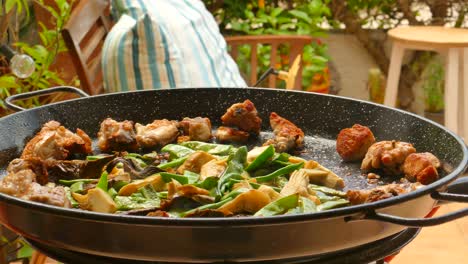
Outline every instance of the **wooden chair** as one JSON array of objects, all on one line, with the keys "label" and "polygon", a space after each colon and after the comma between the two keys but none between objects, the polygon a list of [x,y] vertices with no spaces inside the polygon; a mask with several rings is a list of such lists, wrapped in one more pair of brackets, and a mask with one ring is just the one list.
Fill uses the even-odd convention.
[{"label": "wooden chair", "polygon": [[[414,26],[412,27],[404,27],[392,29],[387,33],[393,42],[392,52],[385,95],[384,104],[388,106],[395,107],[397,98],[399,78],[404,54],[406,49],[436,51],[446,56],[445,81],[445,108],[444,112],[445,126],[454,132],[464,137],[466,142],[468,142],[468,29],[451,28],[431,26]],[[463,82],[463,88],[459,82],[460,78]],[[461,60],[461,64],[462,70],[459,66]]]},{"label": "wooden chair", "polygon": [[[292,63],[297,57],[303,53],[304,46],[311,43],[313,39],[309,36],[285,35],[262,35],[258,36],[239,36],[225,37],[227,43],[231,48],[230,53],[234,60],[238,58],[239,46],[244,45],[251,45],[251,55],[250,59],[251,67],[249,82],[249,86],[256,83],[258,78],[257,75],[258,62],[257,53],[257,45],[271,45],[270,62],[270,67],[276,68],[277,61],[278,49],[281,45],[287,45],[290,47],[289,60]],[[295,80],[294,89],[299,90],[301,89],[302,79],[302,66],[300,66],[297,76]],[[270,75],[267,86],[272,88],[276,87],[276,76]]]},{"label": "wooden chair", "polygon": [[73,10],[69,20],[62,31],[62,35],[70,54],[80,80],[81,88],[89,94],[93,95],[98,94],[103,92],[103,85],[101,61],[101,52],[103,43],[111,27],[111,22],[108,15],[110,4],[110,0],[81,0]]}]

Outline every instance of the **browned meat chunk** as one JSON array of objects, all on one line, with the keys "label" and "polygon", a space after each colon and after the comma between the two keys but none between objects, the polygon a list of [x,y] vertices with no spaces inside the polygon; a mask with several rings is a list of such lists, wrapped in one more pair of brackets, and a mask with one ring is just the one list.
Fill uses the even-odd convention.
[{"label": "browned meat chunk", "polygon": [[401,166],[405,160],[408,155],[417,151],[412,144],[404,142],[396,141],[382,141],[373,144],[368,150],[364,159],[361,165],[361,170],[365,171],[369,171],[377,169],[382,169],[385,173],[393,175],[401,175]]},{"label": "browned meat chunk", "polygon": [[371,190],[347,190],[347,197],[352,204],[357,204],[368,203],[389,198],[403,194],[413,191],[422,186],[420,183],[411,183],[407,181],[403,181],[402,183],[394,183],[382,186],[377,187]]},{"label": "browned meat chunk", "polygon": [[280,116],[273,111],[270,115],[270,123],[274,133],[275,138],[271,139],[267,141],[263,144],[264,146],[269,145],[274,145],[276,152],[286,152],[290,150],[303,147],[304,135],[303,131],[294,124],[288,120]]},{"label": "browned meat chunk", "polygon": [[351,128],[346,128],[340,131],[337,138],[336,145],[337,152],[341,156],[344,161],[355,161],[362,160],[365,156],[367,151],[371,145],[375,143],[375,139],[373,133],[368,127],[356,124]]},{"label": "browned meat chunk", "polygon": [[25,147],[21,156],[22,159],[34,159],[34,158],[43,160],[50,159],[66,159],[75,153],[91,153],[91,140],[89,137],[84,131],[77,129],[76,134],[62,126],[59,122],[53,121],[49,121],[42,127],[41,131],[30,140]]},{"label": "browned meat chunk", "polygon": [[259,118],[258,113],[254,105],[251,101],[247,99],[242,103],[233,104],[221,118],[223,124],[227,126],[235,126],[242,130],[250,133],[259,134],[262,120]]},{"label": "browned meat chunk", "polygon": [[249,137],[249,133],[232,128],[228,127],[220,126],[217,130],[216,134],[216,138],[221,142],[237,142],[242,143],[247,141]]},{"label": "browned meat chunk", "polygon": [[439,177],[437,169],[441,166],[441,164],[437,157],[436,157],[431,153],[426,152],[424,153],[414,153],[409,155],[405,160],[404,164],[402,165],[402,169],[407,179],[412,182],[416,181],[426,185],[436,181]]},{"label": "browned meat chunk", "polygon": [[138,123],[135,126],[137,134],[136,139],[139,145],[144,148],[152,148],[158,146],[163,146],[172,142],[174,142],[179,134],[177,121],[170,121],[166,119],[161,120],[155,120],[151,123],[145,126]]},{"label": "browned meat chunk", "polygon": [[212,136],[211,131],[211,123],[209,119],[207,118],[197,117],[195,118],[184,118],[180,123],[180,127],[182,128],[184,135],[189,137],[189,140],[198,141],[203,141],[205,142],[210,140]]},{"label": "browned meat chunk", "polygon": [[106,152],[113,151],[134,150],[138,149],[138,147],[132,121],[128,121],[118,122],[110,118],[107,118],[101,123],[99,132],[98,133],[98,145],[101,151]]},{"label": "browned meat chunk", "polygon": [[22,199],[34,201],[62,207],[70,207],[70,203],[62,186],[51,187],[49,186],[42,186],[36,182],[36,176],[33,171],[29,169],[25,169],[14,173],[10,173],[1,180],[0,181],[0,192],[17,197]]}]

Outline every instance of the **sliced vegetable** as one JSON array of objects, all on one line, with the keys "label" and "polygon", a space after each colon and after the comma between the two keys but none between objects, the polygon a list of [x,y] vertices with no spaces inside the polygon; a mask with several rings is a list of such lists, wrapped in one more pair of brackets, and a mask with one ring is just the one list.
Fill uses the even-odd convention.
[{"label": "sliced vegetable", "polygon": [[109,191],[108,190],[108,175],[107,171],[104,171],[101,175],[101,176],[98,183],[97,182],[96,188],[100,188],[101,189],[105,192]]},{"label": "sliced vegetable", "polygon": [[209,204],[203,205],[194,209],[190,210],[180,214],[181,217],[191,214],[197,211],[199,211],[211,209],[217,209],[227,203],[233,200],[233,198],[226,198],[226,199],[216,203]]},{"label": "sliced vegetable", "polygon": [[117,191],[113,188],[110,188],[107,192],[112,199],[113,199],[118,195]]},{"label": "sliced vegetable", "polygon": [[187,160],[187,156],[184,157],[175,159],[169,162],[161,164],[157,166],[159,169],[163,169],[163,170],[180,166],[181,165]]},{"label": "sliced vegetable", "polygon": [[70,187],[64,187],[65,193],[67,198],[70,202],[70,203],[73,208],[77,208],[79,207],[79,203],[74,199],[71,192]]},{"label": "sliced vegetable", "polygon": [[[262,186],[262,184],[254,183],[256,182],[251,182],[249,181],[250,186],[252,186],[252,188],[257,189]],[[281,190],[281,188],[276,187],[272,186],[268,186],[270,187],[274,190],[278,192],[282,191]],[[234,183],[238,183],[242,182],[242,180],[234,179],[230,179],[230,181]]]},{"label": "sliced vegetable", "polygon": [[265,165],[270,158],[275,154],[275,150],[273,146],[274,145],[270,145],[267,147],[245,168],[246,171],[251,172],[256,170],[260,168]]},{"label": "sliced vegetable", "polygon": [[141,188],[147,185],[151,184],[155,190],[160,190],[161,188],[162,190],[165,185],[165,183],[161,176],[162,175],[157,174],[146,178],[143,180],[136,180],[130,183],[123,186],[118,192],[119,196],[127,196],[131,195],[136,192]]},{"label": "sliced vegetable", "polygon": [[315,191],[319,191],[323,193],[328,195],[341,197],[343,198],[347,197],[346,193],[341,191],[330,188],[324,186],[320,186],[313,184],[309,184],[309,188]]},{"label": "sliced vegetable", "polygon": [[170,155],[171,159],[176,159],[184,157],[196,151],[194,151],[194,150],[184,146],[175,144],[168,144],[161,149],[162,152],[168,152]]},{"label": "sliced vegetable", "polygon": [[108,193],[104,191],[100,188],[95,188],[88,190],[86,195],[76,193],[72,193],[73,198],[78,202],[81,209],[105,213],[113,213],[117,210],[117,206],[113,200]]},{"label": "sliced vegetable", "polygon": [[303,167],[304,163],[298,163],[296,164],[292,164],[285,167],[279,169],[267,175],[263,176],[256,177],[257,182],[265,182],[270,181],[280,176],[291,173],[292,172]]},{"label": "sliced vegetable", "polygon": [[66,180],[61,180],[63,179],[59,180],[59,182],[61,185],[70,186],[75,183],[79,182],[88,183],[96,182],[98,180],[96,179],[82,179]]},{"label": "sliced vegetable", "polygon": [[81,181],[75,183],[70,186],[70,191],[73,193],[80,193],[84,192],[85,188],[85,183]]},{"label": "sliced vegetable", "polygon": [[116,204],[119,211],[123,211],[139,209],[152,208],[156,208],[160,207],[160,199],[156,198],[150,199],[145,198],[142,194],[138,192],[130,196],[116,196],[115,199]]},{"label": "sliced vegetable", "polygon": [[185,172],[184,170],[184,176],[188,178],[188,184],[193,184],[197,182],[199,180],[200,176],[199,174],[186,170]]},{"label": "sliced vegetable", "polygon": [[294,208],[298,206],[299,196],[298,194],[291,194],[293,195],[286,196],[268,204],[255,213],[254,216],[271,216],[283,214],[287,211]]},{"label": "sliced vegetable", "polygon": [[173,179],[177,181],[182,184],[188,184],[189,180],[187,176],[177,174],[162,172],[160,174],[164,182],[169,182]]},{"label": "sliced vegetable", "polygon": [[317,206],[317,211],[322,211],[329,210],[335,208],[342,207],[348,205],[349,205],[349,201],[344,199],[338,199],[340,200],[333,201],[329,201],[321,204]]},{"label": "sliced vegetable", "polygon": [[194,185],[201,188],[208,190],[210,190],[216,187],[217,187],[218,182],[219,178],[215,177],[208,177],[208,178],[195,184]]},{"label": "sliced vegetable", "polygon": [[220,144],[209,143],[197,141],[189,141],[179,144],[181,145],[190,148],[190,149],[204,151],[210,154],[215,155],[223,156],[227,156],[233,153],[237,150],[234,146],[230,145]]},{"label": "sliced vegetable", "polygon": [[247,153],[247,149],[244,145],[243,147],[239,148],[236,152],[229,157],[228,162],[228,166],[224,172],[220,177],[219,181],[218,182],[218,189],[220,196],[225,190],[225,185],[230,182],[228,181],[231,179],[240,179],[242,174],[244,170],[244,165],[246,161]]},{"label": "sliced vegetable", "polygon": [[241,188],[234,190],[227,194],[222,197],[221,200],[224,200],[230,198],[234,199],[235,198],[239,195],[248,191],[250,190],[246,188]]}]

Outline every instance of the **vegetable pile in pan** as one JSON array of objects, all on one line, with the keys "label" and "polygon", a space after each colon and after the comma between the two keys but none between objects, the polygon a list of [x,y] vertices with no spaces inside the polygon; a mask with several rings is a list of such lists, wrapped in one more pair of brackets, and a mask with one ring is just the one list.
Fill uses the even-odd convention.
[{"label": "vegetable pile in pan", "polygon": [[377,142],[368,128],[358,125],[342,130],[337,141],[337,152],[348,162],[363,160],[361,168],[375,178],[381,172],[398,176],[404,175],[407,179],[370,190],[349,190],[343,193],[344,183],[342,178],[313,160],[306,160],[292,154],[303,148],[304,134],[295,124],[273,112],[269,117],[274,136],[261,145],[248,149],[245,145],[248,140],[259,136],[262,121],[252,102],[247,100],[231,106],[221,118],[222,124],[213,135],[210,119],[201,117],[185,118],[180,121],[161,119],[145,125],[126,120],[118,121],[108,118],[101,123],[97,143],[98,151],[93,153],[91,139],[85,132],[78,128],[75,134],[54,120],[46,123],[38,134],[28,142],[20,158],[13,160],[7,168],[7,174],[0,182],[0,192],[28,200],[64,207],[69,207],[98,212],[168,217],[219,217],[242,216],[268,216],[317,212],[360,203],[370,202],[395,196],[419,188],[421,178],[426,184],[437,179],[438,159],[429,153],[417,153],[410,143],[390,141]]}]

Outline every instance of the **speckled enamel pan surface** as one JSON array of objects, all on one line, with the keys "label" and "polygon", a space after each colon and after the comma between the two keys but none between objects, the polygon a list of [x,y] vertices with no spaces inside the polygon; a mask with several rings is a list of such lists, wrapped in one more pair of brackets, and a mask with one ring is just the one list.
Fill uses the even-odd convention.
[{"label": "speckled enamel pan surface", "polygon": [[[53,236],[37,230],[47,222],[32,224],[18,218],[30,215],[44,218],[34,221],[53,221],[60,218],[57,228],[62,228],[67,219],[74,225],[93,223],[92,228],[102,225],[114,225],[131,229],[135,226],[150,228],[181,228],[178,232],[187,232],[188,228],[241,228],[240,233],[254,235],[256,227],[267,226],[286,226],[295,223],[312,223],[330,219],[341,219],[346,216],[380,208],[393,208],[402,203],[408,204],[413,200],[420,200],[435,190],[442,190],[467,168],[467,148],[459,137],[436,123],[406,112],[367,102],[335,96],[284,90],[253,88],[189,88],[185,89],[154,90],[111,94],[77,99],[20,112],[0,119],[0,166],[4,169],[12,159],[19,156],[26,142],[49,120],[55,120],[72,130],[80,127],[92,137],[96,136],[101,121],[109,116],[117,120],[131,120],[141,123],[148,123],[156,119],[178,119],[201,116],[210,118],[214,126],[219,125],[221,116],[230,105],[249,99],[254,103],[263,121],[263,131],[259,140],[249,145],[261,144],[262,140],[271,135],[268,116],[272,112],[276,112],[302,128],[306,135],[305,151],[299,155],[305,158],[316,160],[344,178],[348,189],[372,188],[359,171],[359,164],[342,162],[335,149],[335,139],[340,130],[357,123],[370,127],[377,140],[399,140],[413,143],[418,152],[432,152],[441,160],[448,171],[438,181],[411,193],[369,204],[348,207],[312,214],[295,215],[261,218],[210,218],[174,219],[151,217],[112,215],[55,207],[21,200],[0,193],[0,219],[4,224],[30,238],[50,244],[78,251],[109,256],[118,248],[111,246],[104,248],[96,243],[90,243],[89,247],[84,247],[84,242],[61,235]],[[316,250],[305,249],[280,252],[259,253],[255,256],[234,250],[230,256],[225,254],[201,255],[188,253],[179,259],[167,249],[167,255],[152,248],[143,250],[120,248],[119,258],[155,259],[154,253],[160,254],[158,260],[180,261],[237,260],[267,259],[276,256],[286,257],[316,254]],[[345,243],[340,247],[329,246],[327,250],[336,250],[368,242],[368,238],[355,243]],[[374,240],[390,234],[380,232]],[[203,243],[192,234],[193,243]],[[278,249],[270,246],[271,251]]]}]

